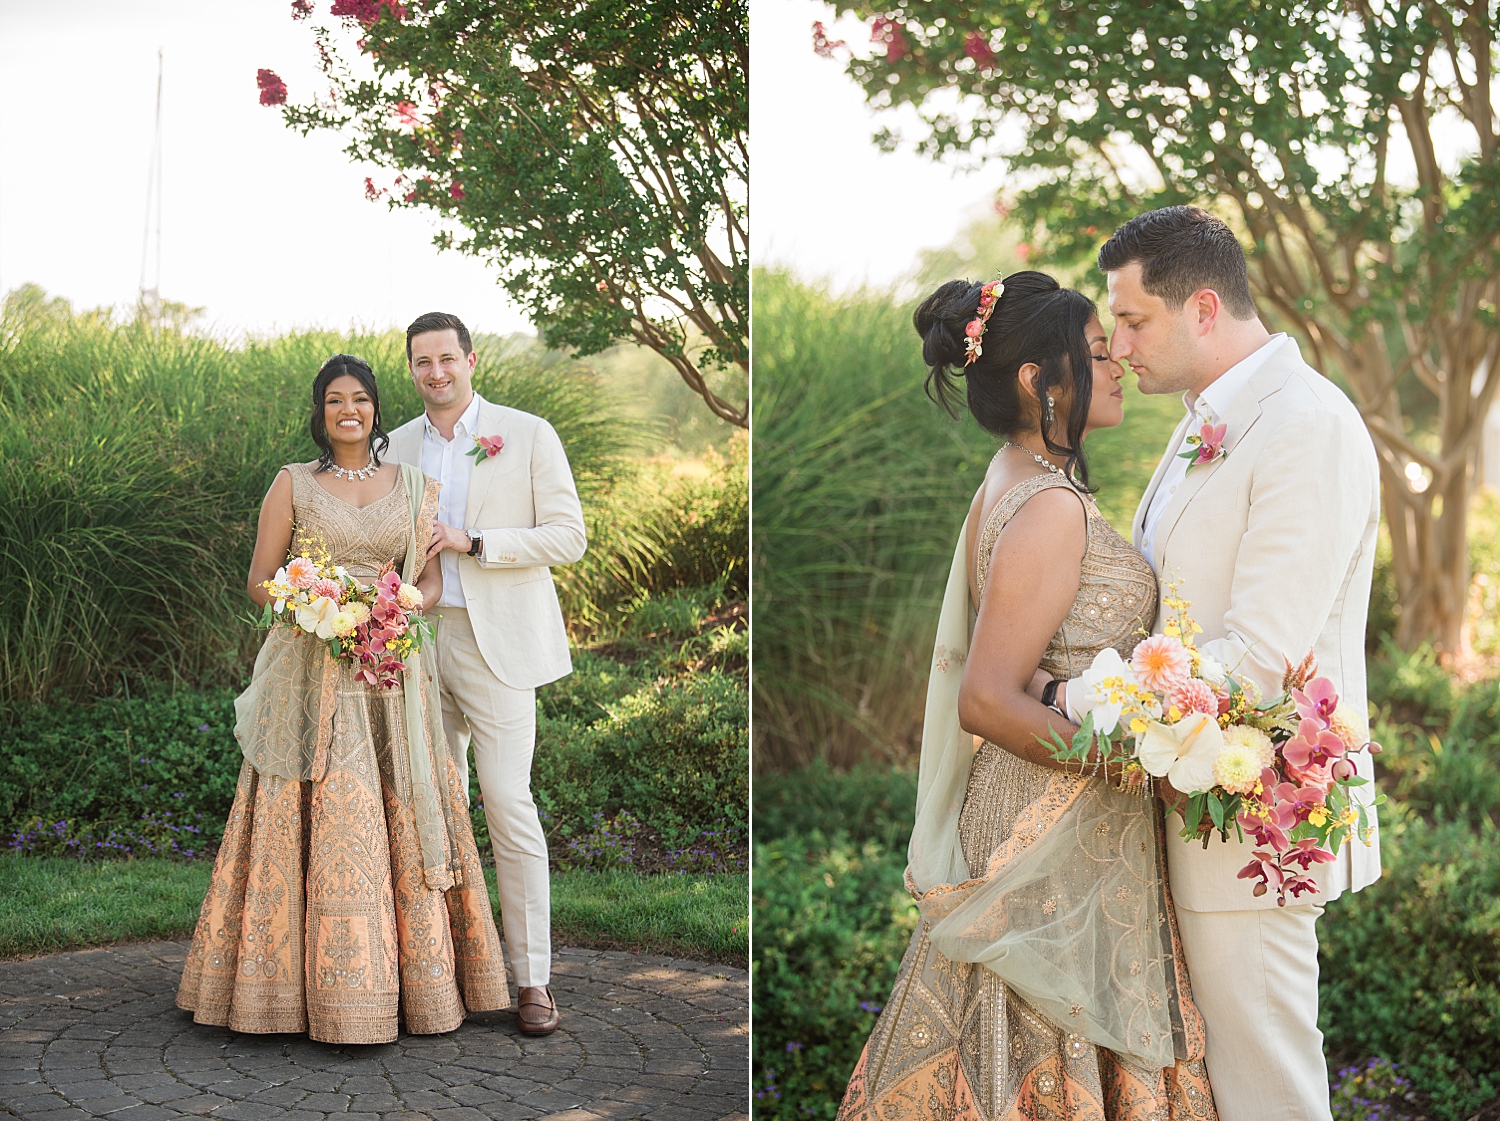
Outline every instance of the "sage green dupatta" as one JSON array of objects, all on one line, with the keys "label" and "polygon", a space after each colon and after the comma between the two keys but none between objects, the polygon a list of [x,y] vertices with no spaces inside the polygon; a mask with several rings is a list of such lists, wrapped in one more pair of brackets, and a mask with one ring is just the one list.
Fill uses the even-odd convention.
[{"label": "sage green dupatta", "polygon": [[[237,698],[235,735],[244,756],[262,777],[296,781],[321,781],[326,774],[333,733],[340,667],[323,643],[291,626],[273,626],[258,654],[249,687]],[[424,648],[408,657],[403,675],[402,714],[406,758],[393,760],[397,798],[413,810],[427,888],[444,891],[462,881],[451,802],[445,790],[450,774],[450,756],[442,721],[432,649]],[[418,467],[402,463],[399,471],[409,499],[409,542],[402,568],[402,582],[415,583],[426,563],[426,549],[436,511],[436,485],[429,495],[426,477]]]},{"label": "sage green dupatta", "polygon": [[1058,1026],[1150,1070],[1171,1067],[1185,1050],[1164,890],[1165,870],[1153,802],[1120,792],[1106,782],[1052,770],[1040,797],[1017,814],[1005,839],[979,876],[971,876],[959,828],[975,751],[974,738],[959,725],[958,701],[976,613],[969,588],[967,530],[959,534],[938,625],[922,734],[916,820],[909,847],[906,885],[918,902],[932,947],[949,960],[981,964]]}]

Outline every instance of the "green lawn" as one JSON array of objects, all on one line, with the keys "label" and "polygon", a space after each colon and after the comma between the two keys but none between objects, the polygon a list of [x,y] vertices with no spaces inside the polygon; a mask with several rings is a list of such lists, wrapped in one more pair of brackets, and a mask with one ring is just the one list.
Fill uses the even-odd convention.
[{"label": "green lawn", "polygon": [[[0,959],[122,941],[184,937],[192,932],[211,871],[210,863],[145,859],[117,862],[82,862],[71,859],[0,855]],[[634,950],[744,966],[748,959],[748,877],[730,875],[709,877],[569,871],[552,876],[555,944]],[[492,902],[496,900],[493,869],[486,869]]]}]

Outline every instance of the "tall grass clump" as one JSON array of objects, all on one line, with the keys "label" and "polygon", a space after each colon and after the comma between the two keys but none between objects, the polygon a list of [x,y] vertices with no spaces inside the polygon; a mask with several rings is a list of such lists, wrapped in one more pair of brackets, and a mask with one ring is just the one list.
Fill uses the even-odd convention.
[{"label": "tall grass clump", "polygon": [[[962,520],[998,442],[967,417],[953,422],[924,394],[920,342],[911,326],[911,307],[875,291],[837,297],[780,272],[758,271],[754,292],[755,539],[752,563],[757,621],[754,691],[756,767],[782,771],[818,758],[843,767],[867,755],[904,759],[915,746],[938,607]],[[1130,394],[1125,425],[1090,437],[1087,450],[1101,508],[1126,534],[1133,509],[1182,410],[1178,399]]]},{"label": "tall grass clump", "polygon": [[[29,286],[10,294],[0,314],[0,556],[8,588],[0,600],[0,706],[33,703],[57,694],[77,698],[128,689],[131,676],[192,683],[238,683],[259,636],[236,618],[247,610],[244,587],[260,501],[281,464],[316,456],[307,431],[310,382],[323,359],[340,350],[369,359],[379,379],[387,431],[419,413],[421,405],[406,371],[403,333],[342,334],[314,331],[229,345],[212,338],[84,313]],[[630,427],[615,423],[619,409],[598,376],[581,366],[481,342],[476,387],[486,398],[544,416],[559,430],[587,509],[629,470]]]}]

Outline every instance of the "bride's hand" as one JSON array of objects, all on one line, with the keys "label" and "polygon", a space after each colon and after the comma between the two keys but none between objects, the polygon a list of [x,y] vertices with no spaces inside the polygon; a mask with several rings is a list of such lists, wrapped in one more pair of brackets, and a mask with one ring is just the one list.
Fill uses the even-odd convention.
[{"label": "bride's hand", "polygon": [[1185,795],[1175,789],[1166,777],[1155,779],[1155,795],[1169,807],[1176,807],[1185,801]]}]

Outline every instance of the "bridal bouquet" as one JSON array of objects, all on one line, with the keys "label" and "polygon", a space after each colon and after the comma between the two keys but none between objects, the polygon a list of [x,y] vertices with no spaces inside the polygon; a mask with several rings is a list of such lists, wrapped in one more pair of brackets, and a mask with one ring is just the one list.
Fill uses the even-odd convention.
[{"label": "bridal bouquet", "polygon": [[293,558],[263,585],[273,598],[262,616],[262,625],[294,625],[326,642],[331,656],[357,665],[356,678],[381,688],[395,687],[408,657],[432,637],[432,623],[416,611],[423,599],[416,586],[402,583],[398,574],[390,569],[383,571],[372,586],[364,585],[323,551],[312,549]]},{"label": "bridal bouquet", "polygon": [[1185,797],[1183,838],[1208,844],[1215,831],[1226,841],[1231,825],[1241,841],[1248,832],[1258,847],[1238,877],[1253,880],[1256,897],[1274,889],[1279,902],[1318,890],[1309,872],[1314,864],[1334,861],[1340,845],[1356,834],[1367,843],[1370,831],[1367,807],[1350,796],[1350,788],[1366,784],[1348,756],[1370,744],[1365,719],[1340,702],[1332,682],[1318,675],[1311,653],[1295,667],[1288,661],[1280,695],[1265,702],[1253,682],[1242,680],[1193,645],[1200,630],[1173,585],[1167,585],[1162,604],[1170,612],[1162,634],[1142,640],[1128,663],[1112,648],[1101,652],[1082,676],[1069,684],[1071,705],[1084,722],[1069,744],[1054,732],[1051,746],[1055,759],[1084,762],[1097,742],[1104,763],[1123,764],[1127,776],[1165,778]]}]

